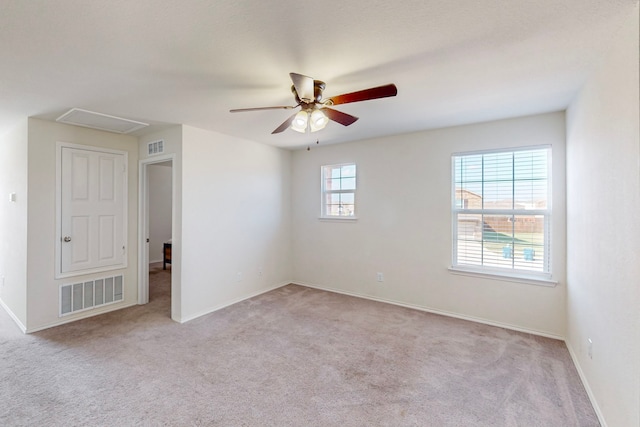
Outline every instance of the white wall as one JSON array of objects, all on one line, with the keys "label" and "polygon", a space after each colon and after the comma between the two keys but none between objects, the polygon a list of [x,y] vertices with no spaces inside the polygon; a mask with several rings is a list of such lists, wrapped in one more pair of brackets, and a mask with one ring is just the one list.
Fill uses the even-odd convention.
[{"label": "white wall", "polygon": [[[563,112],[542,115],[327,146],[312,147],[311,151],[296,151],[293,156],[292,190],[293,210],[293,248],[294,282],[397,303],[562,338],[565,333],[565,247],[564,176],[565,124]],[[550,143],[553,147],[553,277],[560,283],[556,288],[451,274],[448,270],[451,264],[451,153],[475,150],[538,145]],[[358,170],[357,222],[320,221],[320,165],[356,162]],[[376,282],[376,272],[383,272],[384,283]]]},{"label": "white wall", "polygon": [[[290,230],[291,217],[290,212],[291,153],[280,149],[183,125],[182,212],[183,217],[182,242],[182,322],[216,309],[287,283],[291,276]],[[240,281],[236,273],[241,273]]]},{"label": "white wall", "polygon": [[[638,10],[637,5],[625,28],[621,31],[599,70],[590,79],[567,112],[567,220],[568,344],[604,422],[611,427],[638,426],[640,422],[640,176],[639,46]],[[593,340],[593,357],[589,358],[587,352],[587,338]]]},{"label": "white wall", "polygon": [[[140,160],[152,162],[168,156],[172,157],[173,182],[171,223],[172,234],[171,292],[171,318],[176,321],[181,321],[182,317],[182,215],[182,152],[183,128],[180,124],[155,133],[145,135],[139,138],[139,150]],[[147,143],[159,140],[164,140],[164,153],[159,156],[149,156]]]},{"label": "white wall", "polygon": [[[137,300],[137,202],[138,146],[136,137],[100,131],[30,118],[28,122],[28,186],[27,277],[27,330],[32,331],[135,304]],[[59,285],[92,278],[102,277],[105,273],[82,275],[69,279],[55,279],[56,193],[56,145],[58,141],[120,150],[128,152],[128,209],[127,268],[115,270],[109,273],[122,273],[124,277],[124,298],[122,302],[96,309],[59,318]]]},{"label": "white wall", "polygon": [[[26,331],[27,319],[27,210],[28,206],[27,191],[27,165],[28,145],[27,122],[26,118],[11,131],[0,137],[0,215],[0,302],[7,309],[23,331]],[[16,202],[9,201],[9,193],[16,193]],[[4,276],[4,285],[2,280]]]},{"label": "white wall", "polygon": [[162,162],[164,163],[153,164],[148,166],[149,200],[149,258],[150,262],[162,262],[163,258],[163,243],[171,239],[172,235],[172,171],[171,162]]}]

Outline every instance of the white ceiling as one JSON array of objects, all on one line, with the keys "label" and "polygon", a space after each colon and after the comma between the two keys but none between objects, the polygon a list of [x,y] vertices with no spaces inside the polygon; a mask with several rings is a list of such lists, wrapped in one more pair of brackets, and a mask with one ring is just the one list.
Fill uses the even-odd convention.
[{"label": "white ceiling", "polygon": [[[266,1],[258,0],[0,0],[0,134],[26,115],[52,120],[74,107],[151,123],[149,132],[168,124],[182,123],[280,147],[299,148],[315,142],[332,143],[565,109],[591,69],[595,66],[621,22],[630,14],[638,0],[325,0],[321,1],[289,0]],[[275,136],[270,133],[292,113],[284,109],[230,114],[228,109],[294,104],[288,72],[302,73],[326,82],[325,97],[391,83],[398,86],[398,96],[334,107],[361,119],[347,128],[332,122],[321,132],[303,135],[289,130]]]}]

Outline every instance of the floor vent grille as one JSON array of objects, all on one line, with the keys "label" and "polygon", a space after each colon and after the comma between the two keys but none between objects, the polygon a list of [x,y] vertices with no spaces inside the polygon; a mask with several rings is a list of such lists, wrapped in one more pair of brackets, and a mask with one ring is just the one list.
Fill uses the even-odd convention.
[{"label": "floor vent grille", "polygon": [[122,275],[102,278],[76,283],[60,285],[60,316],[63,316],[78,312],[92,309],[118,302],[123,300],[123,292],[124,282]]}]

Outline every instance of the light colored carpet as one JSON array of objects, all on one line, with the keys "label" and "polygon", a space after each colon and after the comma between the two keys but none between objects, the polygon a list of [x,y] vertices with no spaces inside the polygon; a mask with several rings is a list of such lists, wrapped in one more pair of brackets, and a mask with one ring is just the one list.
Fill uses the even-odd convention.
[{"label": "light colored carpet", "polygon": [[169,319],[169,272],[160,267],[152,269],[151,302],[145,306],[138,306],[24,336],[4,312],[0,313],[0,426],[457,426],[599,426],[598,422],[563,342],[293,285],[289,285],[181,325]]}]

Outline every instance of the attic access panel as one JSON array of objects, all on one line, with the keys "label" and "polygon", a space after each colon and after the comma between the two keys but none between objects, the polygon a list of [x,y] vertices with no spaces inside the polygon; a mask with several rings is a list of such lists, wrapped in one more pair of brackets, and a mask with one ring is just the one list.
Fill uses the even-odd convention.
[{"label": "attic access panel", "polygon": [[150,125],[145,123],[104,114],[81,109],[77,108],[73,108],[56,119],[57,122],[84,127],[117,133],[124,134],[130,133],[137,130]]}]

